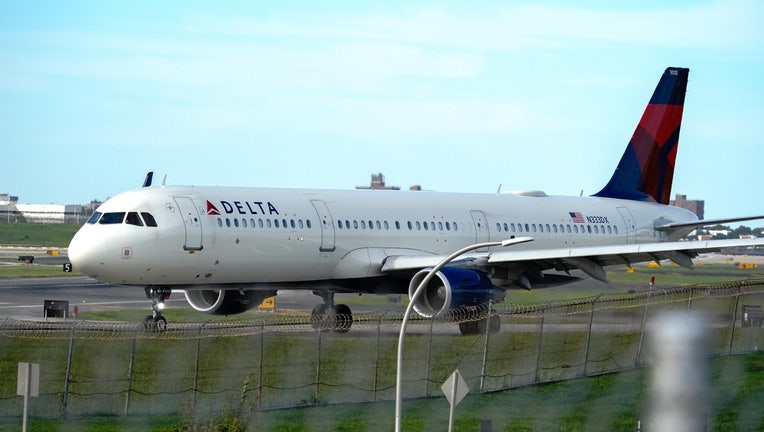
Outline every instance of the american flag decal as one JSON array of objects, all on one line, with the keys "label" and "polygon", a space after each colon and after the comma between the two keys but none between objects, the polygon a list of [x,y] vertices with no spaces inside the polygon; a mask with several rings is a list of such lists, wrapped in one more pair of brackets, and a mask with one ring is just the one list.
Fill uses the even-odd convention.
[{"label": "american flag decal", "polygon": [[580,212],[569,212],[569,214],[573,223],[583,223],[585,222],[583,216]]}]

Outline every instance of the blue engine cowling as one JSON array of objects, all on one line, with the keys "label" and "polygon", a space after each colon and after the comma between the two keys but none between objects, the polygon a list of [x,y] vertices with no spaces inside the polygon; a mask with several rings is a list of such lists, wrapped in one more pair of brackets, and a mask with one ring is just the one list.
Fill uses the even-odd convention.
[{"label": "blue engine cowling", "polygon": [[[489,278],[484,272],[452,267],[444,267],[434,275],[414,304],[414,310],[422,316],[428,318],[435,317],[447,311],[466,306],[476,306],[486,303],[493,298],[494,288]],[[414,275],[409,284],[409,297],[412,298],[416,289],[432,268],[428,268],[420,271]]]},{"label": "blue engine cowling", "polygon": [[268,297],[277,295],[275,291],[235,290],[215,290],[211,289],[197,290],[186,289],[185,295],[187,302],[196,310],[204,313],[216,315],[230,315],[242,313],[248,310],[258,306]]}]

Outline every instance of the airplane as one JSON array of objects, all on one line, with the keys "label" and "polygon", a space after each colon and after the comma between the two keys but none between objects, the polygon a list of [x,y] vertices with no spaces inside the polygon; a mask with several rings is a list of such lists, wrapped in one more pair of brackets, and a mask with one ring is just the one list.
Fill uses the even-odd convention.
[{"label": "airplane", "polygon": [[[101,204],[73,238],[67,252],[75,269],[100,281],[127,286],[143,287],[153,309],[145,322],[166,330],[162,307],[173,291],[182,291],[194,310],[223,315],[242,313],[284,289],[307,289],[323,299],[311,312],[312,327],[347,333],[353,323],[349,306],[333,302],[335,293],[412,294],[431,269],[455,250],[473,244],[507,239],[511,246],[479,248],[459,257],[437,272],[413,305],[416,312],[425,317],[442,317],[455,310],[501,301],[508,289],[528,289],[564,283],[586,276],[607,283],[605,267],[666,260],[691,269],[698,254],[733,247],[764,245],[764,239],[680,241],[694,229],[708,225],[764,218],[764,215],[700,221],[691,211],[669,205],[688,75],[689,68],[666,68],[609,182],[593,196],[549,196],[540,191],[473,194],[417,191],[341,190],[180,186],[152,186],[152,173],[148,174],[141,188],[116,195]],[[490,313],[476,321],[458,324],[463,335],[499,331],[499,321]]]}]

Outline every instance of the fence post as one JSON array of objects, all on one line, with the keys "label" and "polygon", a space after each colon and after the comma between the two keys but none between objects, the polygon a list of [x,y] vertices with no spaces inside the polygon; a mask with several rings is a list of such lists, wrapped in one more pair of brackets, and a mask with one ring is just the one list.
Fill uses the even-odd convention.
[{"label": "fence post", "polygon": [[134,336],[132,340],[132,345],[129,363],[128,376],[127,378],[128,382],[128,387],[126,393],[124,410],[123,412],[123,416],[127,417],[129,410],[130,397],[132,390],[132,383],[134,368],[134,361],[137,342],[137,337]]},{"label": "fence post", "polygon": [[318,404],[319,399],[320,387],[320,381],[321,359],[321,354],[322,336],[323,330],[319,328],[318,334],[317,349],[316,368],[315,383],[316,383],[314,399],[313,404],[314,405]]},{"label": "fence post", "polygon": [[425,386],[425,397],[429,397],[430,393],[429,392],[430,374],[432,358],[432,345],[433,337],[434,317],[430,318],[430,322],[429,335],[427,355],[426,367],[424,384]]},{"label": "fence post", "polygon": [[485,319],[485,336],[484,347],[481,370],[481,376],[479,388],[479,392],[482,393],[484,392],[484,388],[486,372],[487,368],[487,359],[489,344],[489,337],[491,325],[490,324],[492,316],[491,317],[492,305],[493,301],[489,299],[488,315]]},{"label": "fence post", "polygon": [[194,376],[194,381],[192,391],[192,412],[196,412],[196,407],[198,387],[199,364],[200,362],[200,351],[202,328],[204,324],[198,325],[198,331],[197,338],[195,359]]},{"label": "fence post", "polygon": [[68,352],[67,365],[65,376],[64,389],[62,395],[61,406],[60,408],[61,416],[65,418],[68,404],[68,400],[69,386],[72,362],[73,352],[73,345],[75,336],[76,326],[76,322],[73,322],[70,336]]},{"label": "fence post", "polygon": [[739,305],[739,300],[741,293],[741,287],[739,284],[737,288],[737,293],[735,297],[734,307],[732,315],[731,328],[729,341],[728,348],[728,355],[731,355],[734,341],[734,336],[737,318],[737,312]]},{"label": "fence post", "polygon": [[261,321],[260,342],[259,364],[258,379],[258,389],[257,408],[259,412],[262,406],[263,388],[263,370],[264,348],[264,328],[265,324],[264,321]]},{"label": "fence post", "polygon": [[541,309],[541,320],[539,326],[537,341],[537,345],[538,347],[537,352],[535,378],[535,382],[538,383],[540,379],[539,370],[540,372],[540,361],[542,352],[542,348],[543,338],[542,339],[543,332],[545,313],[545,309]]},{"label": "fence post", "polygon": [[634,366],[637,367],[640,365],[641,354],[646,327],[646,323],[649,305],[652,298],[653,289],[654,285],[654,277],[652,277],[649,286],[649,291],[647,300],[644,307],[643,317],[642,322],[639,343],[637,349]]},{"label": "fence post", "polygon": [[378,375],[380,358],[381,329],[382,321],[384,316],[387,312],[387,309],[379,318],[378,322],[377,331],[377,338],[375,356],[374,372],[373,376],[372,391],[372,401],[376,402],[377,398]]},{"label": "fence post", "polygon": [[591,336],[593,324],[593,319],[595,307],[595,304],[604,293],[602,293],[593,299],[591,303],[590,318],[587,331],[585,343],[584,364],[583,376],[585,377],[588,376],[588,362]]}]

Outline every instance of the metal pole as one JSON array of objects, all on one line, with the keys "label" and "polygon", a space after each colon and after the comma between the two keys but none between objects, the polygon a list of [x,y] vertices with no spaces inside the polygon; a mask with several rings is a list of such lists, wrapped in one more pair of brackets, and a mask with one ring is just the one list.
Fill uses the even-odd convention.
[{"label": "metal pole", "polygon": [[26,370],[25,374],[26,378],[26,385],[23,397],[23,411],[22,432],[26,432],[27,430],[28,417],[29,403],[29,399],[31,390],[32,382],[32,367],[31,363],[24,363],[24,367]]},{"label": "metal pole", "polygon": [[134,362],[136,347],[136,342],[137,338],[135,336],[132,341],[132,346],[130,358],[129,363],[128,378],[128,387],[126,392],[125,405],[123,413],[123,416],[127,417],[128,413],[130,400],[130,395],[132,391],[132,382],[133,376]]},{"label": "metal pole", "polygon": [[654,284],[655,277],[651,277],[651,280],[649,286],[649,290],[647,302],[645,303],[643,315],[642,322],[640,337],[636,355],[635,360],[635,366],[638,366],[641,357],[641,353],[646,327],[648,308],[651,300]]},{"label": "metal pole", "polygon": [[484,390],[485,379],[487,371],[487,360],[489,345],[490,324],[492,316],[491,317],[492,306],[493,300],[489,301],[488,316],[485,318],[486,322],[486,330],[485,334],[484,347],[481,370],[481,376],[479,390],[482,393]]},{"label": "metal pole", "polygon": [[68,403],[68,398],[69,386],[71,370],[73,351],[73,347],[76,325],[76,323],[72,323],[72,329],[68,353],[67,366],[65,376],[64,390],[63,391],[61,405],[60,409],[63,417],[65,417]]},{"label": "metal pole", "polygon": [[425,287],[437,272],[458,256],[469,251],[486,247],[500,246],[508,246],[534,240],[529,237],[522,237],[496,242],[488,242],[475,244],[464,247],[456,251],[439,262],[425,277],[420,283],[414,292],[405,311],[401,325],[398,342],[397,359],[395,418],[395,432],[401,432],[402,371],[403,345],[403,340],[411,311],[415,302],[421,294]]},{"label": "metal pole", "polygon": [[737,316],[737,312],[739,304],[739,301],[741,288],[742,287],[738,286],[738,291],[735,297],[734,307],[732,317],[730,336],[728,347],[728,355],[731,355],[733,346],[735,329],[736,325]]},{"label": "metal pole", "polygon": [[262,407],[263,387],[263,365],[264,353],[263,355],[264,347],[264,328],[265,324],[263,320],[261,323],[260,350],[259,359],[259,368],[258,375],[259,373],[258,382],[258,398],[257,407],[259,411]]},{"label": "metal pole", "polygon": [[591,336],[592,332],[594,311],[595,309],[595,304],[604,293],[599,295],[593,299],[591,304],[590,319],[589,321],[585,344],[584,365],[583,376],[586,377],[588,373],[588,362]]},{"label": "metal pole", "polygon": [[321,349],[322,335],[323,331],[319,329],[318,334],[317,350],[316,367],[316,372],[315,379],[316,383],[315,394],[313,404],[317,404],[319,400],[320,384],[321,357]]}]

